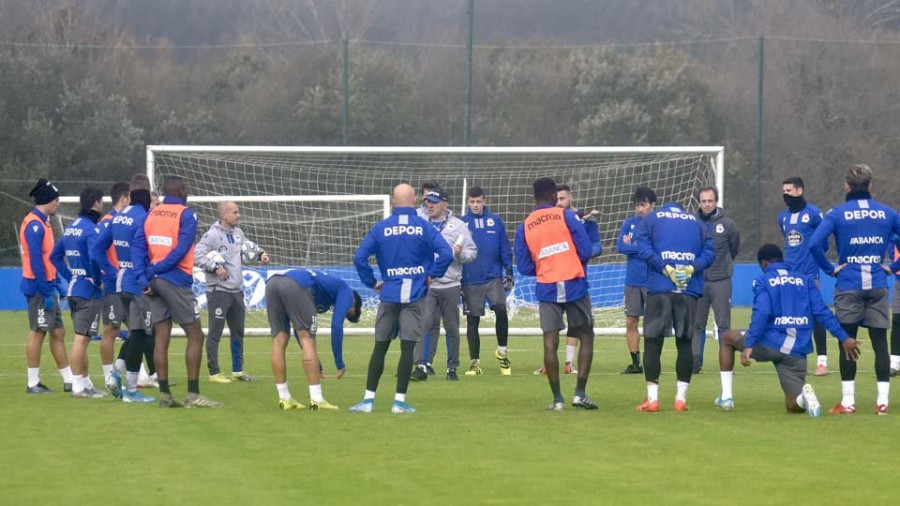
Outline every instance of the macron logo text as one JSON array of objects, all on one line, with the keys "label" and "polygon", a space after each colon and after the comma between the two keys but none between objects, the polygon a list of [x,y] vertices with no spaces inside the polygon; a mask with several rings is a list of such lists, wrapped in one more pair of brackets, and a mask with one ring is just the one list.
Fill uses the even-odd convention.
[{"label": "macron logo text", "polygon": [[425,268],[422,266],[417,266],[413,267],[408,267],[390,268],[386,269],[387,276],[390,277],[420,275],[425,275]]}]

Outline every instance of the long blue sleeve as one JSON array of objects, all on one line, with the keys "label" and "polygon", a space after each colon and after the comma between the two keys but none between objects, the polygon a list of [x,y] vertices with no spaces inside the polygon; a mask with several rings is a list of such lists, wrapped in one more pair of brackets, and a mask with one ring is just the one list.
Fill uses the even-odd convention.
[{"label": "long blue sleeve", "polygon": [[708,233],[704,229],[704,236],[702,249],[700,254],[694,261],[692,265],[696,271],[702,271],[708,268],[715,260],[715,246],[712,234]]},{"label": "long blue sleeve", "polygon": [[829,310],[824,301],[820,291],[814,283],[808,283],[809,289],[809,294],[810,308],[817,323],[822,325],[841,342],[845,341],[849,336],[843,328],[833,313]]},{"label": "long blue sleeve", "polygon": [[536,268],[527,245],[525,237],[524,225],[520,224],[516,230],[514,248],[517,269],[520,274],[527,276],[536,276]]},{"label": "long blue sleeve", "polygon": [[132,269],[135,279],[142,288],[148,288],[151,275],[148,277],[148,247],[143,222],[134,227],[134,236],[130,245],[130,253],[132,264]]},{"label": "long blue sleeve", "polygon": [[766,290],[758,290],[755,296],[753,304],[750,326],[746,334],[746,347],[753,348],[759,338],[763,337],[772,314],[771,302],[768,294]]},{"label": "long blue sleeve", "polygon": [[112,230],[110,226],[105,226],[100,233],[90,250],[90,258],[92,263],[104,274],[108,277],[115,277],[119,266],[113,266],[109,261],[106,253],[112,243]]},{"label": "long blue sleeve", "polygon": [[434,250],[436,254],[434,261],[428,270],[427,275],[433,279],[442,278],[453,260],[453,252],[450,246],[440,233],[436,231],[433,227],[427,227],[426,230],[430,237],[431,246]]},{"label": "long blue sleeve", "polygon": [[502,235],[499,238],[500,257],[504,270],[512,268],[513,262],[513,255],[506,229],[504,222],[501,220],[499,224],[500,231]]},{"label": "long blue sleeve", "polygon": [[586,220],[584,223],[584,228],[591,243],[591,258],[593,258],[601,255],[603,250],[602,247],[602,242],[599,233],[599,228],[597,222]]},{"label": "long blue sleeve", "polygon": [[629,233],[629,226],[630,228],[629,220],[624,220],[617,239],[617,250],[620,254],[624,254],[630,256],[638,254],[638,248],[633,237],[630,243],[625,242],[624,239]]},{"label": "long blue sleeve", "polygon": [[564,215],[565,222],[570,233],[577,252],[578,256],[582,263],[586,262],[592,258],[592,245],[584,226],[578,218],[577,214],[573,211],[565,210]]},{"label": "long blue sleeve", "polygon": [[335,363],[337,369],[345,369],[345,364],[342,355],[342,346],[344,333],[343,328],[345,318],[348,311],[353,305],[353,292],[345,283],[336,298],[332,315],[331,328],[331,342]]},{"label": "long blue sleeve", "polygon": [[55,244],[50,256],[51,263],[56,267],[58,275],[68,282],[72,279],[72,274],[68,266],[65,261],[65,247],[64,240],[60,240]]},{"label": "long blue sleeve", "polygon": [[373,227],[367,234],[354,256],[354,264],[361,281],[364,285],[370,288],[374,287],[377,281],[374,275],[374,270],[369,264],[369,259],[375,252],[376,244]]},{"label": "long blue sleeve", "polygon": [[650,220],[646,218],[637,226],[633,241],[637,250],[638,258],[648,263],[650,267],[661,273],[666,264],[653,247],[650,235],[649,224]]},{"label": "long blue sleeve", "polygon": [[810,245],[809,250],[816,262],[824,272],[830,276],[834,276],[834,267],[826,257],[825,253],[829,236],[834,232],[835,228],[834,220],[830,212],[816,229],[810,241]]},{"label": "long blue sleeve", "polygon": [[194,240],[196,236],[198,225],[196,215],[192,209],[188,208],[181,213],[178,240],[178,244],[168,253],[164,259],[152,265],[148,270],[152,274],[147,276],[149,279],[153,275],[166,272],[176,267],[193,246]]},{"label": "long blue sleeve", "polygon": [[37,292],[41,295],[46,296],[50,296],[54,293],[55,287],[55,280],[48,280],[42,257],[44,234],[44,229],[42,224],[35,221],[36,226],[27,225],[25,229],[25,239],[30,253],[29,258],[30,265],[35,278]]},{"label": "long blue sleeve", "polygon": [[[890,266],[891,271],[896,274],[900,269],[900,257],[898,257],[897,260],[891,263]],[[894,234],[892,244],[894,249],[900,251],[900,235]],[[892,250],[890,258],[894,257],[893,256],[893,252]],[[900,277],[900,275],[897,276]]]},{"label": "long blue sleeve", "polygon": [[[95,287],[100,287],[102,282],[102,274],[97,263],[93,261],[93,254],[94,248],[99,238],[99,235],[96,228],[91,233],[90,231],[86,242],[88,257],[88,262],[86,262],[89,272],[88,276],[91,278]],[[106,256],[104,252],[103,256]]]}]

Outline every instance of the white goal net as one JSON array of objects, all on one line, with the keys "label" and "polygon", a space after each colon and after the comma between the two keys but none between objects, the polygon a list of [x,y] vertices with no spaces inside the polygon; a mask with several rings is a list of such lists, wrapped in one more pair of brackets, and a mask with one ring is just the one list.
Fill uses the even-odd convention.
[{"label": "white goal net", "polygon": [[[623,304],[624,256],[618,254],[614,245],[623,220],[634,213],[631,198],[635,187],[646,184],[655,190],[661,202],[679,202],[694,211],[697,189],[708,185],[723,189],[723,151],[722,147],[530,148],[431,148],[176,146],[148,146],[147,153],[148,175],[158,189],[166,175],[183,176],[190,191],[189,203],[196,208],[201,220],[200,234],[215,220],[215,201],[241,199],[242,227],[248,237],[261,245],[272,255],[272,267],[247,266],[248,327],[265,328],[264,300],[259,300],[258,283],[271,273],[298,266],[324,268],[341,276],[362,294],[368,308],[373,308],[377,300],[374,293],[362,287],[352,265],[352,256],[367,230],[388,211],[387,198],[394,185],[405,181],[416,187],[424,180],[435,180],[449,193],[452,212],[465,213],[465,192],[474,185],[484,188],[490,210],[504,218],[510,239],[533,205],[532,183],[537,177],[551,176],[560,184],[570,184],[579,209],[599,211],[598,222],[604,253],[591,261],[588,270],[591,297],[599,328],[607,331],[624,326]],[[510,333],[524,333],[538,326],[534,296],[534,279],[517,276],[516,287],[507,299],[513,313]]]}]

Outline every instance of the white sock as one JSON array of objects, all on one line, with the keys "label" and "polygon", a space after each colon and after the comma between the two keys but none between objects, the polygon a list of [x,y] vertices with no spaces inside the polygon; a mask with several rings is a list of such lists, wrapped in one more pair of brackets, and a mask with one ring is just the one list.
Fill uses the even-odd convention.
[{"label": "white sock", "polygon": [[733,371],[721,371],[720,375],[722,390],[721,399],[733,399]]},{"label": "white sock", "polygon": [[103,364],[102,367],[104,377],[104,381],[108,381],[115,367],[111,364]]},{"label": "white sock", "polygon": [[287,382],[283,383],[276,383],[276,387],[280,400],[286,400],[291,399],[291,395],[288,386]]},{"label": "white sock", "polygon": [[817,365],[823,365],[827,366],[828,359],[828,355],[817,355]]},{"label": "white sock", "polygon": [[40,368],[30,368],[30,366],[27,370],[27,375],[28,379],[27,382],[28,387],[33,387],[40,383]]},{"label": "white sock", "polygon": [[655,383],[647,384],[647,400],[650,402],[658,401],[658,390],[659,386]]},{"label": "white sock", "polygon": [[375,391],[365,390],[364,395],[364,400],[370,400],[368,399],[374,400],[375,398]]},{"label": "white sock", "polygon": [[890,358],[890,365],[891,369],[900,369],[900,355],[891,355]]},{"label": "white sock", "polygon": [[81,378],[83,378],[83,382],[85,389],[93,389],[95,388],[93,383],[89,375],[86,375]]},{"label": "white sock", "polygon": [[315,402],[324,402],[324,397],[323,397],[321,384],[317,384],[315,385],[309,385],[309,389],[310,399]]},{"label": "white sock", "polygon": [[849,381],[841,381],[842,391],[842,397],[841,404],[845,407],[850,407],[855,405],[855,383],[854,379]]},{"label": "white sock", "polygon": [[143,362],[142,362],[140,366],[139,373],[139,380],[145,380],[149,378],[148,372]]},{"label": "white sock", "polygon": [[803,409],[805,410],[808,408],[805,397],[804,397],[802,393],[801,394],[797,396],[796,401],[798,406]]},{"label": "white sock", "polygon": [[889,398],[890,382],[877,382],[877,399],[876,404],[885,406],[889,405]]},{"label": "white sock", "polygon": [[574,359],[576,351],[577,346],[575,345],[568,345],[567,343],[566,348],[566,363],[570,363],[574,362]]},{"label": "white sock", "polygon": [[681,401],[686,402],[686,397],[689,385],[690,384],[686,382],[678,381],[676,383],[676,398],[675,396],[676,401]]},{"label": "white sock", "polygon": [[126,367],[124,359],[116,359],[114,368],[117,373],[121,376],[126,372]]},{"label": "white sock", "polygon": [[136,391],[138,381],[139,373],[137,372],[126,371],[126,390],[131,391]]},{"label": "white sock", "polygon": [[82,376],[74,375],[72,378],[72,389],[73,393],[79,393],[83,392],[85,388],[84,385]]},{"label": "white sock", "polygon": [[74,379],[74,376],[69,366],[65,367],[58,370],[65,384],[66,383],[73,383]]},{"label": "white sock", "polygon": [[395,394],[395,402],[405,402],[406,396],[406,394],[396,393]]},{"label": "white sock", "polygon": [[500,355],[505,356],[507,355],[507,346],[498,346],[497,350]]}]

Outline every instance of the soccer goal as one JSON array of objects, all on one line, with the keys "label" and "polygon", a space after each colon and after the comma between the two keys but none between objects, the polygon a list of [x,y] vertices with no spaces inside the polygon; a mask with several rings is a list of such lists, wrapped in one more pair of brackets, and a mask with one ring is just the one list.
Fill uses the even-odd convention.
[{"label": "soccer goal", "polygon": [[[723,147],[498,147],[458,148],[414,147],[147,146],[147,174],[157,189],[168,174],[184,177],[190,192],[189,203],[196,208],[201,220],[201,234],[215,219],[215,203],[233,199],[242,205],[242,227],[248,237],[263,246],[273,258],[268,269],[252,263],[245,273],[245,292],[250,309],[247,324],[257,332],[266,332],[262,281],[273,273],[297,266],[323,268],[339,275],[362,293],[369,314],[353,332],[371,333],[372,311],[377,301],[374,293],[362,287],[352,265],[352,256],[370,226],[389,213],[389,195],[393,186],[404,181],[416,187],[424,180],[435,180],[451,195],[450,204],[453,213],[464,214],[466,189],[476,186],[484,188],[490,210],[503,217],[511,241],[515,230],[534,205],[531,184],[537,177],[552,176],[558,183],[571,185],[579,209],[600,211],[597,219],[604,252],[588,266],[591,297],[599,333],[610,334],[624,332],[623,291],[625,258],[616,252],[616,240],[622,221],[633,213],[631,197],[636,185],[648,185],[656,191],[661,202],[679,202],[691,211],[697,208],[696,191],[703,186],[717,186],[723,201]],[[533,278],[517,277],[516,287],[507,297],[512,313],[511,334],[539,333]],[[320,332],[328,330],[327,323],[320,321]],[[203,296],[199,282],[195,291]]]}]

